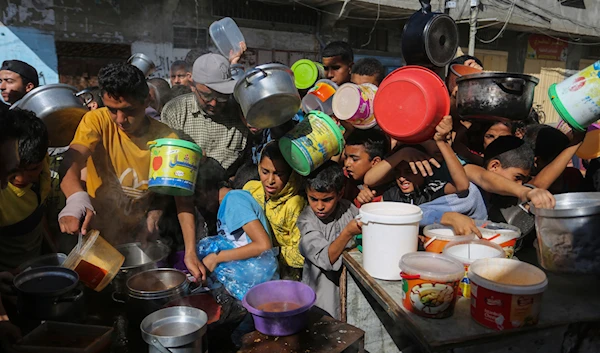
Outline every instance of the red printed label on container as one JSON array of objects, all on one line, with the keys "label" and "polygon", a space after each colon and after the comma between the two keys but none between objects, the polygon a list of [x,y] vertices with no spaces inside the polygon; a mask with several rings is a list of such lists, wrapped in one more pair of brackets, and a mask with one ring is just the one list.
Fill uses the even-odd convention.
[{"label": "red printed label on container", "polygon": [[84,260],[81,260],[75,269],[79,276],[80,281],[92,289],[95,289],[102,280],[103,280],[107,273],[108,272],[99,267]]},{"label": "red printed label on container", "polygon": [[496,292],[477,285],[475,282],[471,281],[471,315],[474,320],[483,325],[492,329],[499,330],[504,330],[529,326],[537,324],[539,316],[541,303],[542,293],[531,295],[515,295]]}]

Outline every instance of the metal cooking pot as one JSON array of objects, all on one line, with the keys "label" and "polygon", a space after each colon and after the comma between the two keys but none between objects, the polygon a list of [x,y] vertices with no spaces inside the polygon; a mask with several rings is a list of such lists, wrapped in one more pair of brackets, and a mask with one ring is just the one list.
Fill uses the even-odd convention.
[{"label": "metal cooking pot", "polygon": [[132,276],[128,279],[126,284],[127,290],[127,299],[125,299],[130,320],[139,323],[146,316],[153,312],[162,308],[170,301],[181,298],[189,294],[200,290],[203,287],[197,287],[191,290],[191,283],[189,282],[185,273],[176,269],[164,268],[159,268],[145,271]]},{"label": "metal cooking pot", "polygon": [[141,70],[145,77],[148,77],[155,69],[155,65],[149,57],[144,54],[140,53],[133,54],[128,60],[127,63],[131,64]]},{"label": "metal cooking pot", "polygon": [[159,263],[166,259],[170,252],[170,248],[166,245],[159,241],[157,242],[148,244],[143,250],[140,243],[129,243],[120,245],[115,247],[126,259],[112,282],[115,292],[120,293],[126,293],[126,283],[128,279],[135,274],[160,267]]},{"label": "metal cooking pot", "polygon": [[63,321],[72,319],[81,315],[85,309],[83,301],[83,291],[77,287],[79,280],[78,274],[74,271],[63,267],[39,267],[22,273],[18,275],[14,278],[14,284],[17,294],[17,305],[19,314],[30,319]]},{"label": "metal cooking pot", "polygon": [[538,244],[538,259],[542,267],[550,271],[564,273],[600,274],[600,238],[597,233],[600,228],[600,192],[588,192],[584,193],[571,193],[556,195],[556,207],[552,209],[537,209],[532,206],[531,210],[535,215],[535,221]]},{"label": "metal cooking pot", "polygon": [[539,83],[539,79],[530,75],[511,73],[481,73],[462,76],[456,80],[458,87],[456,101],[458,114],[464,118],[502,119],[515,121],[527,119],[533,104],[535,86]]},{"label": "metal cooking pot", "polygon": [[53,253],[37,257],[23,263],[17,268],[17,272],[19,273],[40,267],[55,266],[53,267],[62,266],[68,255],[61,253]]},{"label": "metal cooking pot", "polygon": [[300,110],[301,100],[298,91],[295,86],[293,72],[286,66],[279,64],[269,64],[265,65],[261,65],[245,73],[244,77],[237,82],[234,91],[234,97],[240,105],[247,122],[253,127],[262,129],[278,126],[290,120]]},{"label": "metal cooking pot", "polygon": [[208,320],[207,314],[201,310],[194,308],[182,306],[176,306],[174,307],[162,309],[145,317],[140,326],[142,337],[145,342],[149,344],[149,353],[183,353],[206,352],[208,347],[206,339],[207,322]]},{"label": "metal cooking pot", "polygon": [[10,107],[11,109],[18,108],[31,111],[35,113],[37,117],[43,120],[48,130],[50,147],[61,147],[68,146],[72,140],[83,115],[87,113],[88,109],[84,106],[82,100],[75,96],[78,91],[75,87],[64,84],[51,84],[38,87],[29,92],[20,100]]},{"label": "metal cooking pot", "polygon": [[431,11],[430,0],[420,0],[422,9],[414,13],[409,19],[404,28],[402,38],[402,53],[407,65],[417,65],[442,67],[446,65],[455,57],[459,42],[458,29],[456,24],[452,18],[448,15],[443,13],[436,13]]}]

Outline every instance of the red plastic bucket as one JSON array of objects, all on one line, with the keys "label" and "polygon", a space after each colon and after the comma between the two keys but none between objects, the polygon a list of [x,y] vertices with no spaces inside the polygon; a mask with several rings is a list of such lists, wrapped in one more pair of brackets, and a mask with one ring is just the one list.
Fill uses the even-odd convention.
[{"label": "red plastic bucket", "polygon": [[405,66],[394,71],[387,76],[381,84],[375,97],[374,104],[375,117],[379,126],[388,134],[401,142],[418,143],[428,140],[434,135],[436,126],[444,116],[449,114],[450,108],[450,98],[446,87],[442,79],[431,70],[418,66]]}]

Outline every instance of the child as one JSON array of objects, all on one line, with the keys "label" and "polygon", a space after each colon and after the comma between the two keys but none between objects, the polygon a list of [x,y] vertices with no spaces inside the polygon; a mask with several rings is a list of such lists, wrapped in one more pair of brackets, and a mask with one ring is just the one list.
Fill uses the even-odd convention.
[{"label": "child", "polygon": [[[366,185],[364,185],[364,176],[371,168],[382,160],[390,151],[390,142],[388,137],[382,131],[375,129],[370,129],[366,130],[354,130],[347,139],[344,151],[344,171],[348,178],[348,182],[345,188],[345,198],[354,202],[357,207],[365,203],[373,201],[377,201],[376,198],[380,198],[383,190],[371,189]],[[360,185],[363,190],[358,190]]]},{"label": "child", "polygon": [[279,149],[277,141],[270,141],[262,150],[258,168],[260,181],[250,181],[244,186],[244,190],[248,190],[263,209],[268,219],[276,241],[280,248],[280,271],[282,279],[300,280],[304,259],[300,253],[298,247],[301,234],[295,222],[306,205],[305,199],[300,195],[301,189],[301,180],[298,174],[294,172],[284,159]]},{"label": "child", "polygon": [[341,257],[342,252],[349,247],[354,236],[361,233],[361,223],[354,219],[358,214],[358,209],[347,200],[343,199],[344,175],[339,165],[332,161],[328,161],[306,178],[306,190],[309,206],[304,209],[297,222],[301,232],[300,251],[305,257],[305,261],[302,281],[314,289],[317,294],[317,300],[315,305],[326,311],[336,319],[340,318],[340,305],[339,282],[342,262]]},{"label": "child", "polygon": [[460,194],[466,192],[469,187],[469,181],[461,164],[448,143],[447,138],[452,129],[452,120],[451,116],[445,116],[436,128],[436,132],[433,139],[441,152],[446,163],[453,182],[446,182],[438,180],[433,180],[427,183],[425,179],[419,174],[414,174],[407,161],[401,159],[401,155],[397,152],[375,166],[367,173],[367,177],[372,181],[377,182],[382,179],[393,169],[395,170],[396,183],[383,194],[383,200],[408,203],[419,205],[433,200],[439,197],[449,194]]},{"label": "child", "polygon": [[381,83],[385,76],[386,72],[385,68],[380,61],[374,58],[364,58],[357,61],[352,67],[351,82],[358,85],[365,83],[369,83],[377,86]]},{"label": "child", "polygon": [[337,84],[338,86],[351,81],[351,69],[353,65],[354,56],[352,48],[348,43],[341,41],[335,41],[330,43],[323,49],[322,56],[322,61],[326,74],[326,78]]},{"label": "child", "polygon": [[18,143],[20,163],[15,173],[8,179],[9,183],[7,188],[0,190],[0,250],[0,271],[10,270],[14,269],[24,262],[40,255],[44,238],[48,236],[45,226],[45,201],[50,190],[50,174],[47,154],[48,142],[48,134],[45,124],[31,112],[19,109],[15,109],[6,113],[22,133]]}]

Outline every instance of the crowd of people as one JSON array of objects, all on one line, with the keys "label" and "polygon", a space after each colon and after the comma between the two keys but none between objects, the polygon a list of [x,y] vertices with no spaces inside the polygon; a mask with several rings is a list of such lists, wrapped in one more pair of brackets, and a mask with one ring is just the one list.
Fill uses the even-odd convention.
[{"label": "crowd of people", "polygon": [[[229,58],[208,52],[191,63],[176,61],[170,68],[170,83],[160,78],[146,79],[141,71],[128,63],[113,63],[99,70],[97,87],[90,87],[80,94],[90,111],[84,115],[68,148],[48,150],[48,133],[43,122],[29,111],[8,108],[38,85],[37,70],[20,60],[5,61],[0,69],[0,87],[5,104],[0,103],[0,261],[1,281],[8,284],[18,265],[43,253],[62,251],[61,234],[84,235],[94,228],[112,244],[161,241],[172,247],[171,266],[189,271],[198,281],[206,281],[219,264],[254,258],[273,248],[279,249],[277,278],[304,281],[317,292],[317,305],[334,317],[339,317],[339,281],[342,252],[354,246],[354,237],[361,233],[361,223],[355,219],[362,204],[389,201],[419,205],[425,213],[421,225],[439,223],[454,227],[455,234],[480,234],[473,220],[510,221],[508,215],[518,211],[532,218],[523,205],[528,202],[538,207],[554,207],[553,194],[598,189],[598,166],[585,174],[569,165],[586,134],[567,135],[540,122],[535,111],[516,124],[505,121],[464,121],[453,111],[441,120],[432,139],[418,145],[395,140],[376,127],[364,131],[343,121],[345,144],[343,152],[304,178],[294,171],[283,157],[276,141],[305,117],[301,111],[286,124],[265,130],[250,126],[232,95],[236,81],[231,77],[230,67],[240,56]],[[161,138],[181,138],[198,144],[203,152],[194,195],[173,197],[148,191],[150,155],[148,142]],[[355,61],[351,47],[345,42],[332,42],[321,51],[326,77],[339,85],[349,82],[379,85],[387,73],[383,65],[373,57]],[[231,248],[198,258],[197,241],[218,234],[231,241]],[[462,55],[451,62],[484,69],[476,58]],[[10,319],[0,311],[0,332]],[[10,294],[10,286],[2,285],[3,296]],[[448,93],[454,99],[457,89],[452,86]],[[521,231],[532,235],[531,227]]]}]

